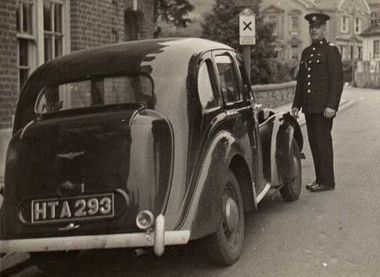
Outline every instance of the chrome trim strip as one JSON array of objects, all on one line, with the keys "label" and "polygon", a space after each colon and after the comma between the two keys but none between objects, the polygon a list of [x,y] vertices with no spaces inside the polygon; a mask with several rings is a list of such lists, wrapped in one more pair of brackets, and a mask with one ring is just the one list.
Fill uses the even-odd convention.
[{"label": "chrome trim strip", "polygon": [[22,139],[25,133],[28,128],[29,127],[36,121],[33,120],[28,123],[27,124],[23,129],[20,135],[20,139]]},{"label": "chrome trim strip", "polygon": [[264,188],[257,197],[256,200],[256,205],[262,200],[267,193],[271,187],[271,184],[269,183],[267,183]]}]

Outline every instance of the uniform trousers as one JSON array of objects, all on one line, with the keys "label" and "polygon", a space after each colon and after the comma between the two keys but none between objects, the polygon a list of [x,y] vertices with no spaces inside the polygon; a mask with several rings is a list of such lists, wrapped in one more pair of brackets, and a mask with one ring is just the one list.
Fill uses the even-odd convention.
[{"label": "uniform trousers", "polygon": [[329,186],[334,188],[335,186],[334,170],[333,159],[333,148],[331,132],[333,124],[333,119],[328,119],[324,117],[323,113],[313,113],[307,114],[306,112],[305,116],[307,128],[308,137],[313,159],[314,163],[315,172],[316,178],[316,182],[321,185]]}]

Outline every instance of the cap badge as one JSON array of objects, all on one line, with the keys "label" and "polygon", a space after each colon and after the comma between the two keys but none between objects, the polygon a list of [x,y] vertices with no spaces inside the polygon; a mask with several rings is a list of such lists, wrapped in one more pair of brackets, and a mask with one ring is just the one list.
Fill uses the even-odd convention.
[{"label": "cap badge", "polygon": [[315,16],[313,16],[312,19],[312,21],[316,21],[317,17]]}]

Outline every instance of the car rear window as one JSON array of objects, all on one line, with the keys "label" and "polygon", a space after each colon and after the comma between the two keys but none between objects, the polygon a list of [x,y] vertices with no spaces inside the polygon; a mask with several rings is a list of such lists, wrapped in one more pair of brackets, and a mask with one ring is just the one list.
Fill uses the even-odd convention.
[{"label": "car rear window", "polygon": [[35,107],[35,113],[42,114],[55,113],[61,111],[96,106],[100,106],[116,104],[133,103],[142,103],[149,106],[153,98],[153,84],[151,79],[145,75],[135,75],[133,76],[127,76],[109,77],[65,83],[57,85],[50,85],[42,89],[37,99]]}]

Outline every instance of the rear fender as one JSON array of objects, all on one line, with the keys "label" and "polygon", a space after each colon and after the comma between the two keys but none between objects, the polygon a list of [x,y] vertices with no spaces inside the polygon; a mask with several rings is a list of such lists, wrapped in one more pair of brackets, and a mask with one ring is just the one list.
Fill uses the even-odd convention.
[{"label": "rear fender", "polygon": [[237,141],[230,133],[223,131],[218,134],[210,145],[202,162],[202,168],[197,179],[194,193],[183,224],[180,229],[187,230],[191,230],[191,235],[190,239],[197,239],[216,232],[222,218],[222,201],[223,185],[226,173],[229,169],[233,157],[241,154],[242,150]]}]

